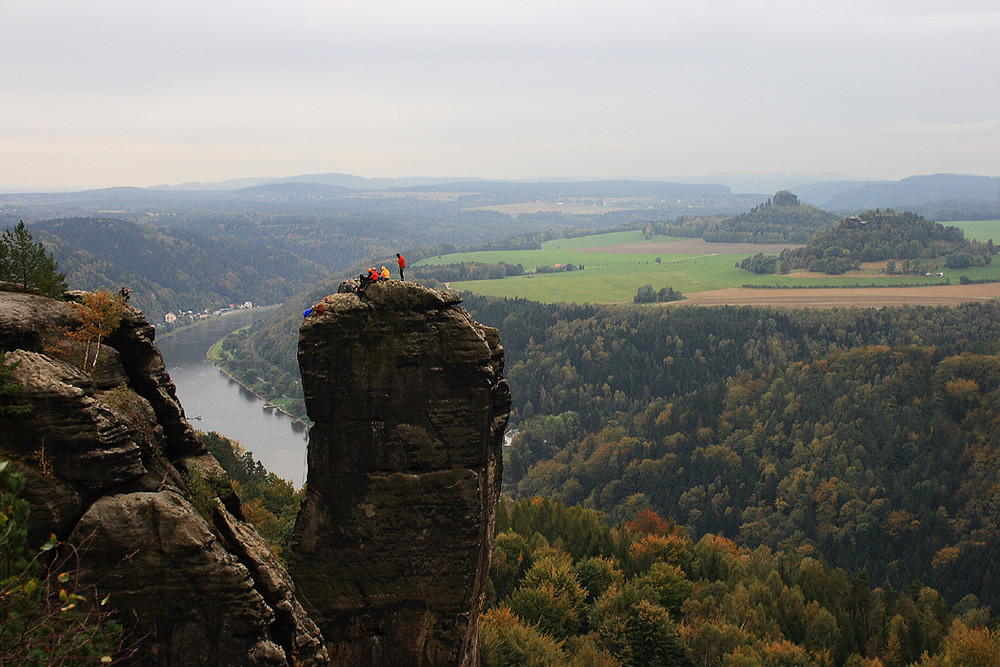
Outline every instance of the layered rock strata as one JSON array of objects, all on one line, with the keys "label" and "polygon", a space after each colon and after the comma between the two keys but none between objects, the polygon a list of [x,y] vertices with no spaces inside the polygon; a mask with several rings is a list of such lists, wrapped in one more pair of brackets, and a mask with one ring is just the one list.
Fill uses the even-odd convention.
[{"label": "layered rock strata", "polygon": [[392,281],[370,285],[361,296],[350,282],[316,306],[301,326],[298,355],[307,409],[314,425],[309,433],[307,491],[297,521],[289,568],[306,609],[322,630],[333,663],[348,665],[478,665],[478,619],[486,585],[502,471],[501,449],[510,403],[497,330],[473,322],[455,293],[430,290],[411,283]]},{"label": "layered rock strata", "polygon": [[[101,346],[98,366],[91,374],[80,369],[81,345],[65,335],[80,324],[70,303],[27,294],[0,292],[0,346],[20,388],[8,401],[32,406],[28,415],[0,413],[0,457],[12,460],[26,481],[22,494],[30,502],[30,539],[37,546],[52,533],[78,552],[82,587],[94,586],[111,601],[131,631],[129,637],[137,664],[170,665],[257,665],[326,664],[327,656],[320,634],[295,597],[292,581],[253,528],[241,520],[240,505],[217,462],[201,444],[185,416],[160,355],[153,344],[154,330],[138,311],[129,308],[120,326]],[[200,482],[199,511],[194,505],[193,480]]]}]

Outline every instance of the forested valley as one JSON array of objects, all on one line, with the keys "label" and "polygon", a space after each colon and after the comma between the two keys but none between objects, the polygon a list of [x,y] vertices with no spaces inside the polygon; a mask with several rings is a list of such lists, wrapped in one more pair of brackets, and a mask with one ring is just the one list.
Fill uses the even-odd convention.
[{"label": "forested valley", "polygon": [[[954,581],[948,569],[980,560],[979,545],[958,526],[982,528],[981,500],[996,496],[995,473],[972,470],[988,460],[997,403],[995,368],[1000,316],[998,304],[942,308],[770,311],[747,307],[650,309],[555,306],[469,297],[465,303],[478,319],[502,329],[520,434],[511,448],[504,484],[517,496],[547,495],[598,509],[620,520],[647,506],[699,531],[717,531],[754,545],[801,546],[805,539],[835,562],[889,576]],[[873,539],[891,527],[892,540]],[[966,588],[987,582],[973,575]]]},{"label": "forested valley", "polygon": [[[499,625],[516,623],[498,611],[509,605],[519,619],[549,619],[529,593],[561,567],[585,582],[596,567],[617,583],[616,598],[592,603],[586,627],[604,637],[607,606],[626,616],[615,621],[617,629],[636,624],[642,581],[662,596],[649,602],[667,608],[687,648],[707,664],[844,664],[850,653],[904,665],[940,651],[952,610],[995,615],[1000,594],[1000,439],[1000,303],[933,308],[771,311],[754,308],[626,308],[541,305],[519,300],[500,301],[469,296],[465,304],[478,320],[501,328],[517,416],[505,471],[505,489],[524,513],[545,524],[592,510],[618,528],[643,516],[670,517],[655,549],[634,535],[616,548],[596,546],[589,532],[583,547],[557,532],[560,548],[540,547],[531,521],[517,533],[535,548],[519,548],[544,563],[534,575],[525,573],[490,618]],[[628,559],[649,549],[669,553],[658,567],[631,565]],[[798,594],[803,615],[792,622],[781,609]],[[802,655],[780,657],[775,637],[793,643]],[[722,560],[734,568],[710,576],[698,568]],[[628,654],[628,639],[617,638],[617,658]],[[755,641],[746,628],[771,624]],[[820,631],[817,615],[838,620]],[[806,569],[819,579],[807,584],[798,578]],[[550,542],[554,533],[538,530]]]}]

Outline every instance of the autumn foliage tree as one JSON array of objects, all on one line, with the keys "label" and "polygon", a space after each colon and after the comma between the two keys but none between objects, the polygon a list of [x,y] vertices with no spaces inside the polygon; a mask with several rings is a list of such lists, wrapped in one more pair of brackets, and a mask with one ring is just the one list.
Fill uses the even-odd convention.
[{"label": "autumn foliage tree", "polygon": [[85,344],[83,363],[84,371],[93,372],[98,362],[102,340],[112,333],[119,325],[125,314],[126,308],[124,299],[105,290],[99,290],[84,295],[80,303],[74,304],[81,327],[68,333],[70,337]]}]

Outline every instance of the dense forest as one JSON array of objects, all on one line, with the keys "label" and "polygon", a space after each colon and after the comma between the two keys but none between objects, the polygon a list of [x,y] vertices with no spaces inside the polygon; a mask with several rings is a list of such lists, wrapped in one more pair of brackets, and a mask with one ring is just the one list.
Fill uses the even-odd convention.
[{"label": "dense forest", "polygon": [[519,498],[541,495],[600,510],[618,521],[645,507],[675,518],[696,533],[716,532],[747,546],[809,547],[850,571],[865,566],[879,582],[886,578],[899,587],[915,579],[934,584],[953,602],[970,590],[1000,597],[1000,584],[992,565],[1000,518],[997,483],[996,424],[999,413],[996,372],[1000,307],[997,303],[949,308],[856,309],[828,311],[769,311],[753,308],[636,309],[589,306],[545,306],[525,301],[469,297],[465,304],[478,320],[501,328],[519,433],[509,452],[504,488]]},{"label": "dense forest", "polygon": [[640,510],[630,519],[610,526],[597,511],[537,498],[501,505],[480,636],[484,666],[511,665],[645,666],[650,665],[800,666],[839,665],[874,667],[915,664],[927,667],[995,665],[1000,659],[1000,631],[988,628],[990,610],[972,593],[952,607],[935,589],[914,583],[901,588],[873,584],[864,569],[853,573],[829,566],[820,555],[801,549],[746,548],[710,532],[696,539],[686,530],[648,510]]},{"label": "dense forest", "polygon": [[991,241],[986,243],[965,239],[963,232],[957,227],[945,226],[925,219],[911,212],[897,212],[891,209],[883,210],[876,209],[845,218],[832,228],[818,234],[809,240],[805,247],[783,250],[778,259],[791,267],[832,274],[840,274],[857,267],[862,263],[890,260],[941,260],[951,268],[989,264],[996,251]]}]

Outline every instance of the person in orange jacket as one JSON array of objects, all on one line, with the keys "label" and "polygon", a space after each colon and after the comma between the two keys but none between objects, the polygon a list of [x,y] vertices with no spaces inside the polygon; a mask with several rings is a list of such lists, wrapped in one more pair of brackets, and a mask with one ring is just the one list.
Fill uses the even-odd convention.
[{"label": "person in orange jacket", "polygon": [[380,279],[385,280],[390,280],[390,274],[388,269],[383,265],[380,270]]},{"label": "person in orange jacket", "polygon": [[396,253],[397,262],[399,270],[400,278],[401,281],[405,280],[403,273],[406,266],[405,258],[399,253]]}]

